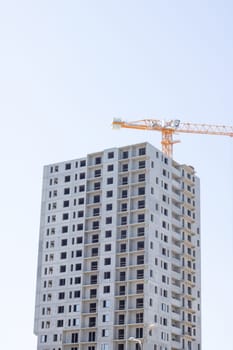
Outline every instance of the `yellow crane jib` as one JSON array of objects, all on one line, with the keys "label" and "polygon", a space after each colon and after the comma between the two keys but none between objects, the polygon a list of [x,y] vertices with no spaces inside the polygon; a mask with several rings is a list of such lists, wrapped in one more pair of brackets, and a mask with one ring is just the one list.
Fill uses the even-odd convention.
[{"label": "yellow crane jib", "polygon": [[167,121],[163,120],[153,119],[146,119],[129,122],[124,121],[115,118],[112,123],[114,129],[126,128],[142,130],[149,130],[160,131],[162,134],[162,140],[161,142],[162,146],[162,150],[167,156],[172,157],[173,153],[173,144],[181,141],[173,140],[173,134],[178,133],[185,133],[202,134],[217,135],[228,136],[233,137],[233,126],[217,125],[206,124],[184,123],[177,119]]}]

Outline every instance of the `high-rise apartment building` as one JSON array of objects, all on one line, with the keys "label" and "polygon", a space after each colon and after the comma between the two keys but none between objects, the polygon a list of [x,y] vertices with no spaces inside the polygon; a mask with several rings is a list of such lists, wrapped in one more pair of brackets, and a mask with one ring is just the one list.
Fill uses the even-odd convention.
[{"label": "high-rise apartment building", "polygon": [[108,149],[82,158],[46,166],[44,170],[37,280],[35,316],[35,333],[38,337],[38,350],[192,350],[201,350],[200,245],[200,215],[199,180],[195,175],[193,167],[177,163],[148,143],[142,143],[124,147]]}]

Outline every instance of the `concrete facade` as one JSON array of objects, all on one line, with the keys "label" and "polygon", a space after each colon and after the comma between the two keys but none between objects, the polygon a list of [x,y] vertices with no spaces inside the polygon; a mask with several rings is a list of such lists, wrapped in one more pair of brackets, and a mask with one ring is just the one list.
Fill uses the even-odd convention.
[{"label": "concrete facade", "polygon": [[201,297],[200,252],[200,205],[199,180],[195,175],[193,167],[179,164],[148,143],[142,143],[108,150],[89,155],[84,158],[50,165],[44,167],[37,279],[34,332],[38,337],[38,350],[130,350],[142,348],[148,350],[201,350]]}]

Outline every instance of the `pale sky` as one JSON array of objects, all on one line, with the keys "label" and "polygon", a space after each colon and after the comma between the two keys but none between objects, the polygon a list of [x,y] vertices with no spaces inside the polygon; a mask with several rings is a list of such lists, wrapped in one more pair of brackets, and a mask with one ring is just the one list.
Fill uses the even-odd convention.
[{"label": "pale sky", "polygon": [[[0,349],[18,349],[29,350],[36,349],[36,338],[33,334],[33,325],[41,194],[43,165],[55,162],[82,157],[89,153],[108,148],[147,141],[160,149],[160,133],[131,130],[112,131],[111,124],[114,117],[130,121],[144,118],[167,119],[178,119],[185,122],[233,125],[233,1],[179,0],[74,0],[65,1],[55,0],[1,0],[0,5],[0,149],[2,162],[1,179],[1,203],[0,270],[1,278],[0,301]],[[233,275],[233,138],[219,136],[177,135],[182,143],[175,145],[174,158],[179,162],[193,165],[201,181],[202,256],[202,300],[203,350],[232,349]]]}]

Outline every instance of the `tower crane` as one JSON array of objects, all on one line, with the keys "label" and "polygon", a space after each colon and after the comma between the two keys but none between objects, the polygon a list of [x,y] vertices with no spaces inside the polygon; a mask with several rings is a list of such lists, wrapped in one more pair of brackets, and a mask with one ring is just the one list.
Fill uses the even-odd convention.
[{"label": "tower crane", "polygon": [[112,125],[114,129],[125,128],[137,129],[142,130],[149,130],[160,131],[162,134],[162,141],[161,141],[163,153],[170,157],[174,156],[173,155],[173,144],[180,142],[179,140],[173,140],[173,135],[177,133],[207,134],[212,135],[217,135],[228,136],[233,137],[233,126],[217,125],[202,124],[188,123],[182,123],[179,119],[166,121],[162,120],[154,119],[146,119],[135,121],[129,122],[123,121],[120,119],[113,119]]}]

